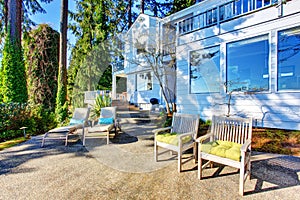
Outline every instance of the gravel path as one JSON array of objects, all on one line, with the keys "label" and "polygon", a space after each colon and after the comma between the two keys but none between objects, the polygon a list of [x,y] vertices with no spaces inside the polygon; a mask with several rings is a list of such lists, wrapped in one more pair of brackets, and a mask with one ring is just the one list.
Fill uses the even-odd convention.
[{"label": "gravel path", "polygon": [[253,156],[251,180],[246,181],[245,189],[246,193],[243,198],[238,195],[238,186],[239,176],[236,169],[228,167],[213,168],[204,170],[203,174],[205,178],[201,181],[197,179],[196,165],[190,160],[184,167],[185,172],[177,173],[177,161],[169,154],[165,154],[159,157],[160,162],[153,162],[153,136],[151,132],[154,126],[152,122],[133,125],[130,121],[123,121],[123,133],[111,140],[109,145],[105,145],[105,139],[87,139],[87,146],[83,147],[80,140],[73,139],[66,148],[63,141],[47,141],[45,148],[40,148],[41,136],[37,136],[22,144],[5,150],[0,151],[0,200],[19,199],[119,199],[232,199],[300,199],[300,158],[291,156],[262,154],[257,153]]}]

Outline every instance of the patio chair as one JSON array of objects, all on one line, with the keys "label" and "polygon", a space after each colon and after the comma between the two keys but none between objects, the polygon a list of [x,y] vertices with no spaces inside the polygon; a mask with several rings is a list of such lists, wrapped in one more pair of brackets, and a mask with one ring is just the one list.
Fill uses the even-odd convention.
[{"label": "patio chair", "polygon": [[87,132],[83,137],[83,146],[85,146],[85,143],[86,137],[105,137],[107,140],[107,144],[109,144],[109,136],[110,132],[114,129],[115,134],[117,134],[117,130],[120,129],[120,125],[118,120],[116,118],[116,107],[102,107],[100,113],[100,117],[98,120],[96,125],[92,127],[89,127]]},{"label": "patio chair", "polygon": [[[88,121],[90,110],[90,108],[75,108],[73,115],[68,126],[59,127],[54,129],[50,130],[43,135],[41,147],[43,147],[45,142],[45,140],[52,139],[64,139],[65,141],[65,146],[67,146],[68,141],[68,137],[69,135],[74,133],[77,129],[82,129],[82,136],[84,135],[85,129],[88,125]],[[59,137],[49,137],[49,134],[55,134],[55,133],[59,135]]]},{"label": "patio chair", "polygon": [[[182,172],[182,156],[183,152],[189,149],[193,148],[194,151],[195,147],[194,142],[197,136],[199,121],[199,116],[197,115],[177,113],[173,113],[172,123],[171,127],[164,128],[158,129],[153,130],[154,136],[154,151],[155,161],[158,161],[158,146],[168,150],[172,152],[177,152],[178,156],[178,172]],[[195,151],[194,152],[193,158],[195,158]]]},{"label": "patio chair", "polygon": [[[252,127],[252,118],[237,118],[218,116],[213,116],[212,120],[212,124],[210,133],[198,138],[197,138],[196,142],[198,142],[198,178],[201,179],[202,177],[202,169],[206,168],[208,164],[212,164],[213,162],[239,169],[240,170],[239,189],[239,194],[243,196],[244,194],[244,185],[245,181],[248,175],[250,179],[251,165],[250,157],[251,155],[251,149]],[[202,159],[209,161],[202,166]],[[206,141],[209,139],[209,142]]]}]

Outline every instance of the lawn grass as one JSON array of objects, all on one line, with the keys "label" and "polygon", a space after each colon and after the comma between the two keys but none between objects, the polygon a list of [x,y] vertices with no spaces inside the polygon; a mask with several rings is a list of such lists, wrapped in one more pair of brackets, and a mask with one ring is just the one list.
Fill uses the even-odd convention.
[{"label": "lawn grass", "polygon": [[289,155],[300,156],[300,131],[285,130],[279,129],[269,129],[257,128],[253,128],[252,139],[252,148],[254,151],[258,151],[272,153],[285,154]]},{"label": "lawn grass", "polygon": [[8,148],[14,146],[27,140],[29,139],[22,137],[18,137],[20,138],[17,138],[7,141],[0,143],[0,151],[6,148]]}]

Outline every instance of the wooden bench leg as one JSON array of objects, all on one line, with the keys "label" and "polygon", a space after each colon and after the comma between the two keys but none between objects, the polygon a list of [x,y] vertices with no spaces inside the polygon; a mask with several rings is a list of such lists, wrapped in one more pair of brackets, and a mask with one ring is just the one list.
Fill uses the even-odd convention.
[{"label": "wooden bench leg", "polygon": [[155,141],[154,144],[154,159],[157,163],[158,159],[158,147]]}]

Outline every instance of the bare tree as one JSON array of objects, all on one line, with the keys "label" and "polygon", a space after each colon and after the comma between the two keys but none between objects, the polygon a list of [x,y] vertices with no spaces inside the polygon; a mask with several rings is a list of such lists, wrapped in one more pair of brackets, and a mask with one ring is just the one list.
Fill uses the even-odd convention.
[{"label": "bare tree", "polygon": [[137,54],[126,58],[129,63],[142,68],[151,70],[151,71],[157,80],[161,90],[162,96],[165,102],[166,106],[167,113],[169,114],[176,111],[176,106],[175,102],[176,96],[175,92],[176,86],[176,63],[175,38],[176,30],[174,26],[170,24],[171,25],[164,25],[162,31],[158,27],[142,28],[133,29],[134,35],[127,35],[127,39],[125,39],[125,45],[132,45],[137,50]]}]

